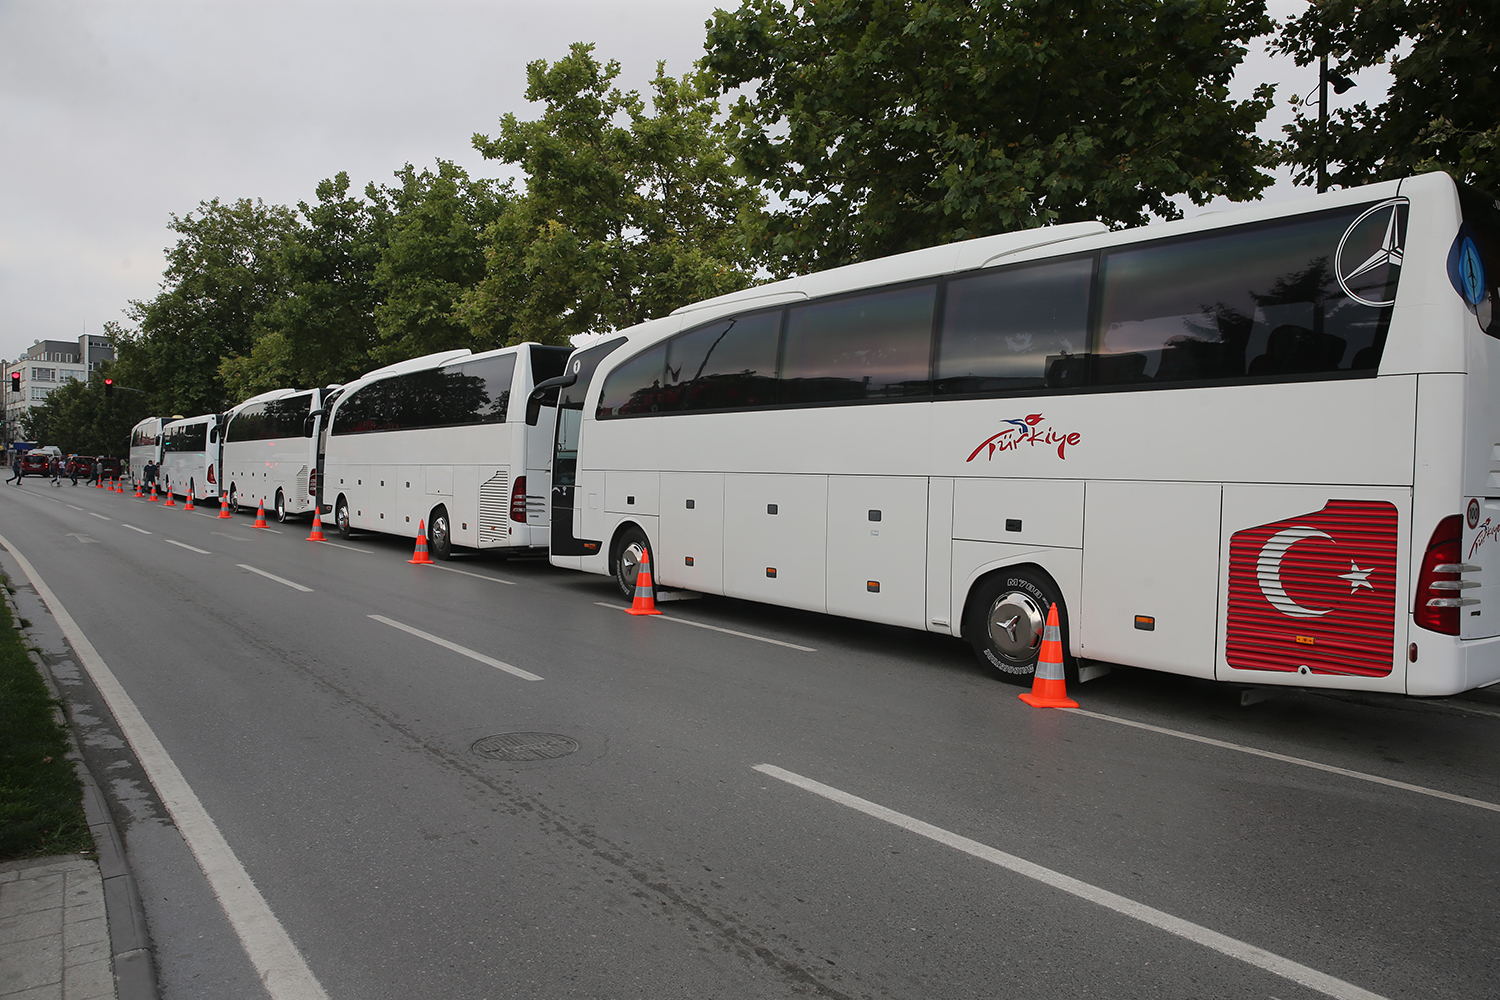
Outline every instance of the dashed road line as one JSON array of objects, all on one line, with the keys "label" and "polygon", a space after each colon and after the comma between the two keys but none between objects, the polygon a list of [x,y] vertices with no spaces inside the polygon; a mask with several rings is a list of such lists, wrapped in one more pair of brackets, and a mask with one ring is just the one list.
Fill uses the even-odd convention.
[{"label": "dashed road line", "polygon": [[70,507],[72,509],[80,511],[85,509],[65,502],[65,505]]},{"label": "dashed road line", "polygon": [[250,539],[239,536],[232,535],[218,531],[213,531],[211,534],[237,542],[246,543],[250,542]]},{"label": "dashed road line", "polygon": [[464,575],[492,582],[508,585],[517,585],[514,581],[507,580],[439,564],[428,564],[431,568]]},{"label": "dashed road line", "polygon": [[121,526],[142,534],[151,535],[154,533],[144,529],[128,524],[121,522]]},{"label": "dashed road line", "polygon": [[210,550],[204,550],[191,545],[170,539],[163,539],[169,544],[201,554],[211,554]]},{"label": "dashed road line", "polygon": [[380,615],[370,614],[369,618],[390,626],[477,661],[506,672],[525,680],[538,681],[544,679],[530,672],[415,628]]},{"label": "dashed road line", "polygon": [[268,572],[246,564],[235,564],[240,568],[274,581],[304,593],[311,592],[313,589]]},{"label": "dashed road line", "polygon": [[1301,985],[1339,1000],[1384,1000],[1379,995],[1266,950],[994,848],[779,767],[761,763],[754,770],[880,820],[1034,880]]},{"label": "dashed road line", "polygon": [[92,516],[108,521],[112,521],[113,519],[103,515],[93,512],[87,512]]},{"label": "dashed road line", "polygon": [[364,553],[371,551],[357,547],[333,542],[323,539],[318,543],[333,547],[337,547],[349,551]]},{"label": "dashed road line", "polygon": [[1496,812],[1500,812],[1500,804],[1490,802],[1332,765],[1145,723],[1077,708],[1065,708],[1059,710],[1070,713],[1233,751],[1304,767]]},{"label": "dashed road line", "polygon": [[[704,623],[662,614],[650,617],[657,620],[669,621],[732,635],[766,643],[808,652],[816,652],[815,648]],[[629,608],[605,602],[595,602],[597,606],[616,609],[629,612]]]}]

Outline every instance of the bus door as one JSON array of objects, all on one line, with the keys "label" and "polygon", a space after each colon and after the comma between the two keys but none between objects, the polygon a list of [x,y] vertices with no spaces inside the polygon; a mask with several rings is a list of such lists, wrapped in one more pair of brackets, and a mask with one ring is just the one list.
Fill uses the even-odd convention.
[{"label": "bus door", "polygon": [[579,444],[585,396],[597,367],[604,358],[626,342],[626,338],[619,337],[574,353],[568,362],[564,376],[541,383],[533,393],[528,406],[528,423],[533,423],[533,412],[539,413],[540,404],[549,389],[557,388],[558,394],[556,429],[554,437],[551,492],[550,550],[552,555],[578,557],[596,555],[601,551],[602,541],[577,538],[575,531],[575,494]]},{"label": "bus door", "polygon": [[342,387],[316,391],[315,395],[321,396],[321,400],[314,399],[311,412],[307,418],[311,424],[309,436],[313,437],[316,443],[313,475],[314,483],[309,492],[312,496],[315,514],[325,514],[332,513],[332,506],[324,504],[322,499],[325,470],[326,444],[332,406],[342,392]]}]

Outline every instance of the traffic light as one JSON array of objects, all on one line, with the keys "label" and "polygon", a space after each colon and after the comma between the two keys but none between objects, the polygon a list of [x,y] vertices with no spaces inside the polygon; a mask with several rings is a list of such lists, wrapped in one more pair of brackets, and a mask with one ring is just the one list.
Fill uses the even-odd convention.
[{"label": "traffic light", "polygon": [[114,382],[113,378],[105,378],[103,381],[105,394],[107,397],[113,395],[114,391]]},{"label": "traffic light", "polygon": [[21,392],[21,373],[17,371],[11,373],[11,390],[14,392]]}]

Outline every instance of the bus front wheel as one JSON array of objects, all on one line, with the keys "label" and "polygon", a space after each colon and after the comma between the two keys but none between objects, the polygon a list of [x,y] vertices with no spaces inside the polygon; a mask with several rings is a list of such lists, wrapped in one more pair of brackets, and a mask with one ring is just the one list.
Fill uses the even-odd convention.
[{"label": "bus front wheel", "polygon": [[1035,569],[1002,570],[986,579],[976,591],[970,605],[964,632],[979,659],[1003,680],[1014,684],[1029,684],[1034,677],[1049,609],[1054,603],[1058,606],[1065,670],[1070,679],[1076,679],[1076,670],[1068,653],[1066,613],[1059,592],[1050,577]]},{"label": "bus front wheel", "polygon": [[342,539],[348,540],[352,534],[348,509],[348,504],[342,496],[337,501],[335,512],[335,522],[338,533]]},{"label": "bus front wheel", "polygon": [[229,509],[232,514],[239,514],[239,505],[237,488],[232,484],[229,491],[228,502]]},{"label": "bus front wheel", "polygon": [[644,533],[640,529],[632,527],[623,532],[617,541],[612,560],[616,582],[625,597],[630,598],[634,597],[642,557],[645,556],[653,566],[653,584],[654,582],[654,560],[650,559],[649,543]]},{"label": "bus front wheel", "polygon": [[444,506],[439,506],[431,511],[428,527],[428,546],[431,556],[440,560],[448,560],[452,552],[451,529],[448,514]]},{"label": "bus front wheel", "polygon": [[288,517],[284,495],[282,490],[278,488],[274,500],[275,518],[280,523],[285,523]]}]

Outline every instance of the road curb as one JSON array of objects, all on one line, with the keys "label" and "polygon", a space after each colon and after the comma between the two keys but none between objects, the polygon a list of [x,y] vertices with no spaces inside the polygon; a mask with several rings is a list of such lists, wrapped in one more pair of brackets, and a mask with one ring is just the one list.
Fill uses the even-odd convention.
[{"label": "road curb", "polygon": [[[65,712],[59,708],[56,713],[68,734],[70,746],[69,755],[83,788],[82,805],[95,846],[102,882],[117,1000],[160,1000],[144,906],[128,862],[119,831],[102,790],[82,754],[76,733]],[[58,704],[68,704],[44,659],[28,646],[28,654]],[[19,609],[7,590],[4,597],[16,622],[22,621]]]}]

